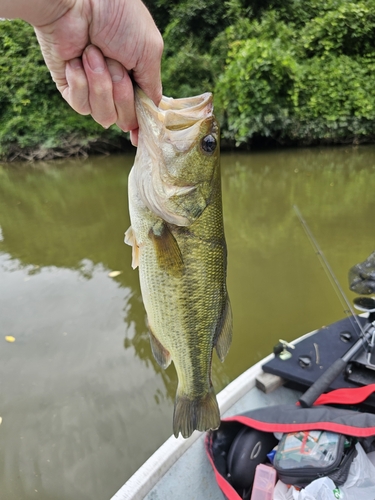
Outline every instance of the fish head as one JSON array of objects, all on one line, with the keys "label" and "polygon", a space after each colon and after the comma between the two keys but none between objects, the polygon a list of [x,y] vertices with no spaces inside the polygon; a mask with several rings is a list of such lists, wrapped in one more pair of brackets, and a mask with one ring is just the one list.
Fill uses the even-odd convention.
[{"label": "fish head", "polygon": [[163,97],[158,107],[138,87],[135,92],[136,109],[139,126],[139,138],[137,154],[135,162],[136,172],[136,180],[143,203],[153,212],[166,221],[181,226],[190,225],[202,213],[210,198],[215,181],[219,176],[219,159],[220,155],[219,136],[219,127],[213,112],[213,99],[211,93],[205,93],[201,95],[187,98],[176,99]]}]

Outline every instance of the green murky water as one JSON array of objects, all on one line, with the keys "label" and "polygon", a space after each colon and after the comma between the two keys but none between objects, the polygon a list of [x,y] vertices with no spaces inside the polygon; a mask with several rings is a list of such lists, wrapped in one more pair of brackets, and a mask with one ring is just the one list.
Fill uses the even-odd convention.
[{"label": "green murky water", "polygon": [[[123,244],[123,235],[129,224],[127,208],[127,176],[132,163],[131,156],[112,156],[85,160],[54,162],[32,166],[22,165],[0,166],[0,417],[0,498],[6,500],[101,500],[111,497],[138,467],[171,433],[176,378],[173,366],[162,372],[153,359],[149,344],[137,273],[130,268],[131,249]],[[375,201],[375,146],[356,148],[308,149],[222,155],[224,216],[229,254],[228,282],[234,317],[234,343],[224,364],[214,361],[213,380],[217,392],[248,367],[269,353],[280,337],[288,340],[344,316],[341,306],[292,209],[297,203],[350,299],[354,296],[347,288],[347,271],[351,266],[367,257],[375,248],[374,225]],[[15,336],[15,343],[5,342],[5,335]],[[109,277],[111,271],[122,271],[117,277]]]}]

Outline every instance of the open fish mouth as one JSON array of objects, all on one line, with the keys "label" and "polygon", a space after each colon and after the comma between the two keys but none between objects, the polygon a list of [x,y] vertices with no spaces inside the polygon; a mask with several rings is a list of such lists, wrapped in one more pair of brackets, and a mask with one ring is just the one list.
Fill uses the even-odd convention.
[{"label": "open fish mouth", "polygon": [[[208,119],[212,119],[213,115],[213,100],[212,93],[207,92],[197,96],[176,99],[163,96],[158,107],[138,86],[135,91],[135,98],[137,115],[140,131],[140,140],[145,140],[148,150],[152,149],[152,144],[166,142],[171,143],[180,152],[184,152],[191,148],[200,133],[201,124]],[[147,137],[152,137],[152,140],[147,140]]]}]

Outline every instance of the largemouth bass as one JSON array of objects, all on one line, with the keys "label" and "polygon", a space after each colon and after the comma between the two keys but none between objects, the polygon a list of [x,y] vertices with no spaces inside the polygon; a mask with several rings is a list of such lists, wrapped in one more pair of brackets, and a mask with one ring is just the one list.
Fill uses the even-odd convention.
[{"label": "largemouth bass", "polygon": [[158,363],[165,369],[173,359],[178,377],[178,385],[174,408],[173,427],[175,436],[189,437],[195,429],[203,431],[217,428],[220,423],[219,410],[211,380],[212,353],[214,346],[222,362],[229,349],[232,336],[232,314],[226,286],[227,253],[223,225],[220,171],[219,128],[213,113],[212,94],[207,93],[191,98],[175,99],[164,97],[158,108],[138,87],[135,92],[136,110],[139,126],[139,141],[134,165],[130,173],[128,186],[131,226],[126,233],[124,241],[132,246],[132,266],[139,269],[142,296],[147,315],[152,351]]}]

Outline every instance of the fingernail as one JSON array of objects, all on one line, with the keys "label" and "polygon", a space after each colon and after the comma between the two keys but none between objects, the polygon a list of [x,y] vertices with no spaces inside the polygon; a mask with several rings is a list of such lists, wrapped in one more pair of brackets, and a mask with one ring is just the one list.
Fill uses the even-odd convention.
[{"label": "fingernail", "polygon": [[140,129],[134,129],[130,131],[130,140],[132,145],[136,147],[138,146],[138,130]]},{"label": "fingernail", "polygon": [[90,67],[93,71],[98,73],[103,72],[105,68],[104,65],[104,59],[102,55],[99,50],[95,47],[94,46],[90,46],[85,49],[88,62]]},{"label": "fingernail", "polygon": [[124,69],[122,65],[116,62],[113,62],[107,59],[107,66],[113,82],[117,82],[121,81],[124,77]]},{"label": "fingernail", "polygon": [[71,69],[75,70],[78,69],[82,69],[83,67],[82,62],[80,58],[76,58],[71,60],[67,63],[70,65]]}]

